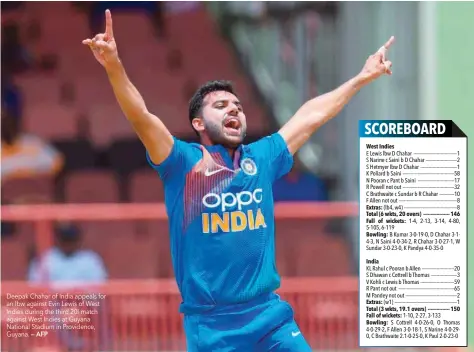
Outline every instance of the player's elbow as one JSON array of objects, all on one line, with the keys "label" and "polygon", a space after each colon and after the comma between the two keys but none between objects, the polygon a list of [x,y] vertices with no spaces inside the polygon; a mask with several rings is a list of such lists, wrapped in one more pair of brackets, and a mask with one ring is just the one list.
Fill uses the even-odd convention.
[{"label": "player's elbow", "polygon": [[139,124],[144,122],[152,118],[150,113],[146,107],[147,106],[141,106],[137,107],[131,107],[130,109],[124,110],[124,112],[127,118],[131,123],[135,124]]}]

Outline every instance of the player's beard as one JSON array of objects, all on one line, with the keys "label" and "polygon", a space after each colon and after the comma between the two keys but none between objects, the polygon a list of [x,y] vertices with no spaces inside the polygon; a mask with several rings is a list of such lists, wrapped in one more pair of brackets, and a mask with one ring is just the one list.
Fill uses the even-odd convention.
[{"label": "player's beard", "polygon": [[236,149],[241,145],[246,134],[246,128],[242,123],[239,135],[227,135],[224,131],[224,125],[220,124],[204,121],[206,132],[210,140],[214,144],[218,144],[231,149]]}]

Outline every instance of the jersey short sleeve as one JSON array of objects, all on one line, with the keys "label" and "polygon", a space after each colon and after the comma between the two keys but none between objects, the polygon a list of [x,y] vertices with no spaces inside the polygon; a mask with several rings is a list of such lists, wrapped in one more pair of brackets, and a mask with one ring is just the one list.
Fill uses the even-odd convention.
[{"label": "jersey short sleeve", "polygon": [[148,152],[146,152],[147,160],[151,167],[158,172],[162,180],[165,181],[174,178],[179,175],[186,175],[199,160],[200,159],[198,147],[190,143],[185,142],[173,137],[174,141],[172,149],[170,154],[162,163],[158,164],[153,163]]},{"label": "jersey short sleeve", "polygon": [[287,174],[291,169],[293,165],[293,156],[290,152],[286,143],[281,134],[277,132],[271,135],[261,139],[253,144],[253,152],[268,163],[271,178],[272,182]]}]

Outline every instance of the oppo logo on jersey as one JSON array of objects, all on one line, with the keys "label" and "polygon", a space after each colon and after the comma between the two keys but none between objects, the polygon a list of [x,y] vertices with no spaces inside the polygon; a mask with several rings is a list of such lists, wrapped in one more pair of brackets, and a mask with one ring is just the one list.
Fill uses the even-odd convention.
[{"label": "oppo logo on jersey", "polygon": [[[203,205],[209,209],[219,209],[222,214],[216,212],[206,213],[202,213],[202,229],[203,233],[216,233],[220,231],[225,232],[236,232],[243,231],[247,229],[253,230],[262,227],[266,227],[265,220],[260,208],[244,210],[244,208],[253,204],[258,204],[262,202],[263,198],[263,192],[260,187],[252,192],[246,191],[235,193],[225,193],[219,194],[213,193],[209,193],[204,196],[202,200]],[[238,209],[233,211],[227,211],[234,208]]]}]

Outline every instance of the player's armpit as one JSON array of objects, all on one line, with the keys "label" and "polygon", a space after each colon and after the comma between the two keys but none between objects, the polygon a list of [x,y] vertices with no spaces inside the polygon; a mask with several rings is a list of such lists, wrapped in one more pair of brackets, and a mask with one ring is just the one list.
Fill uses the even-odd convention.
[{"label": "player's armpit", "polygon": [[139,92],[127,76],[125,70],[120,63],[116,67],[107,67],[107,73],[115,95],[121,109],[131,124],[136,133],[146,148],[153,163],[158,164],[162,163],[169,155],[173,146],[174,140],[171,134],[162,121],[156,116],[149,112],[143,99]]}]

